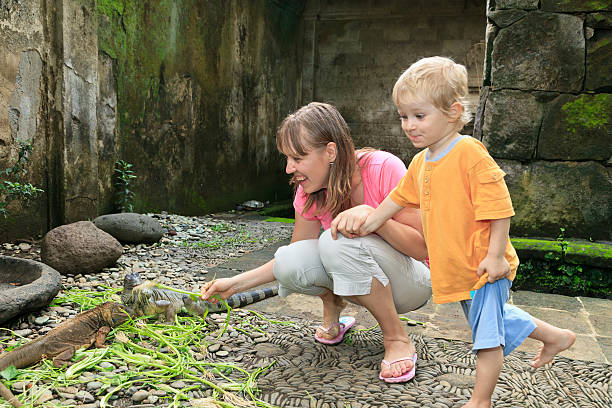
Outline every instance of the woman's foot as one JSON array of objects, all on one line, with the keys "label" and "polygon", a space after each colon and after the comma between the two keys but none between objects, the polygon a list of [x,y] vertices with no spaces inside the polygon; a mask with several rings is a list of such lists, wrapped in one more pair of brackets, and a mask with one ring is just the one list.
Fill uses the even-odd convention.
[{"label": "woman's foot", "polygon": [[537,368],[544,366],[544,365],[552,362],[556,354],[569,348],[574,344],[576,337],[575,333],[567,329],[559,329],[559,332],[554,341],[548,342],[544,342],[531,364],[532,367]]},{"label": "woman's foot", "polygon": [[394,377],[398,377],[410,371],[414,366],[412,359],[416,351],[416,348],[410,338],[406,335],[404,338],[390,339],[384,339],[385,354],[384,358],[388,363],[400,359],[405,359],[389,365],[385,364],[381,362],[381,370],[380,375],[385,378]]},{"label": "woman's foot", "polygon": [[316,333],[318,337],[329,340],[336,338],[340,331],[340,325],[338,324],[341,312],[346,307],[346,303],[342,297],[336,295],[332,292],[328,290],[323,294],[319,296],[323,302],[323,322],[321,327],[327,329],[327,331],[320,328],[317,329]]}]

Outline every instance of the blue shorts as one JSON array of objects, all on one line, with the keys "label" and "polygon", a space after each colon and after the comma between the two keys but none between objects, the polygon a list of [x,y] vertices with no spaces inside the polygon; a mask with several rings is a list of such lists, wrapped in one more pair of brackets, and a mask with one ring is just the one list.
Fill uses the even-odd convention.
[{"label": "blue shorts", "polygon": [[509,297],[509,290],[512,284],[509,279],[502,279],[492,283],[488,283],[478,290],[471,292],[472,300],[461,300],[461,305],[472,330],[473,348],[474,353],[481,349],[487,349],[502,346],[505,357],[523,342],[536,327],[535,323],[528,313],[512,305],[507,304]]}]

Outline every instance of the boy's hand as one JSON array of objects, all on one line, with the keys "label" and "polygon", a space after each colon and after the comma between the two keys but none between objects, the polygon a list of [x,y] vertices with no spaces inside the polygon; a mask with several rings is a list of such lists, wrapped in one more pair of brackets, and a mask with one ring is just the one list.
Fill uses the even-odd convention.
[{"label": "boy's hand", "polygon": [[216,303],[220,300],[216,297],[211,297],[214,295],[219,295],[222,299],[226,299],[231,296],[236,292],[230,278],[223,278],[219,279],[215,279],[206,283],[201,287],[201,291],[200,298],[204,300],[210,301],[212,303]]},{"label": "boy's hand", "polygon": [[331,233],[333,240],[337,239],[337,233],[339,232],[344,236],[348,238],[352,238],[368,234],[360,234],[360,229],[370,213],[375,210],[371,206],[363,204],[349,209],[342,212],[335,217],[331,224]]},{"label": "boy's hand", "polygon": [[498,280],[504,278],[509,275],[511,271],[510,266],[508,262],[504,256],[496,256],[488,255],[480,262],[477,272],[477,274],[480,278],[485,272],[488,273],[488,282],[493,283]]}]

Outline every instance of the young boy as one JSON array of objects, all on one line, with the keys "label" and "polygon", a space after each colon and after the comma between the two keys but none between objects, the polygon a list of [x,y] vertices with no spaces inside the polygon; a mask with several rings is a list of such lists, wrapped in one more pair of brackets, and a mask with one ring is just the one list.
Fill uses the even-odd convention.
[{"label": "young boy", "polygon": [[477,356],[476,380],[471,399],[464,407],[490,407],[492,395],[502,367],[503,358],[530,336],[544,343],[531,365],[536,368],[551,362],[557,353],[570,347],[575,342],[575,334],[569,330],[558,328],[532,317],[523,311],[507,303],[511,282],[515,276],[519,261],[509,239],[510,218],[514,213],[503,172],[477,139],[457,133],[469,119],[464,100],[468,93],[466,68],[446,58],[433,57],[419,60],[401,75],[393,88],[393,98],[399,112],[403,131],[416,148],[426,148],[414,157],[405,176],[378,208],[369,213],[360,228],[359,236],[376,231],[381,225],[404,207],[418,207],[421,211],[424,233],[429,253],[434,303],[460,302],[472,330],[473,351]]}]

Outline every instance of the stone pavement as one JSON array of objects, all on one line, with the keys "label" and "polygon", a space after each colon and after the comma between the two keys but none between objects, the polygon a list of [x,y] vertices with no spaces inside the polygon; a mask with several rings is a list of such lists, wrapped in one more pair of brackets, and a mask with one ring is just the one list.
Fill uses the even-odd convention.
[{"label": "stone pavement", "polygon": [[[286,298],[275,297],[248,307],[253,310],[284,318],[295,319],[296,327],[284,327],[280,332],[271,325],[268,342],[243,352],[250,357],[243,360],[246,365],[276,363],[265,375],[258,378],[263,400],[277,407],[344,408],[387,407],[426,407],[459,408],[468,400],[475,381],[475,359],[470,350],[470,332],[459,304],[435,305],[430,303],[419,310],[402,315],[413,321],[406,326],[415,344],[419,358],[415,378],[406,384],[386,384],[376,378],[384,351],[380,329],[359,331],[376,325],[372,316],[363,308],[349,303],[343,314],[355,316],[357,323],[349,333],[349,339],[336,346],[323,346],[312,339],[314,330],[321,320],[321,306],[318,298],[294,294]],[[531,407],[587,407],[602,408],[612,406],[611,386],[612,370],[612,300],[542,294],[525,291],[512,292],[511,302],[540,319],[575,331],[578,337],[574,346],[557,357],[555,364],[535,370],[528,365],[540,346],[530,338],[514,352],[507,356],[493,396],[494,406],[498,408]],[[227,277],[258,266],[271,259],[277,247],[288,242],[281,243],[233,259],[208,270],[218,277]]]},{"label": "stone pavement", "polygon": [[[612,300],[545,294],[527,291],[512,291],[511,302],[536,317],[551,324],[573,330],[577,335],[577,340],[573,347],[560,355],[568,358],[610,364],[612,360]],[[401,315],[410,319],[425,323],[425,325],[407,326],[408,333],[430,337],[471,342],[471,334],[459,303],[436,305],[430,301],[426,306],[416,311]],[[322,316],[321,302],[318,298],[304,295],[294,294],[286,298],[276,297],[252,306],[250,309],[266,312],[280,313],[288,317],[302,318],[319,322]],[[285,241],[231,260],[209,270],[209,276],[214,273],[219,277],[227,277],[258,266],[273,258],[273,254],[279,246],[286,245],[289,241]],[[357,321],[356,328],[365,328],[373,326],[377,323],[366,309],[350,304],[343,314],[354,316]],[[540,344],[534,340],[528,339],[517,350],[529,353],[536,353]]]}]

